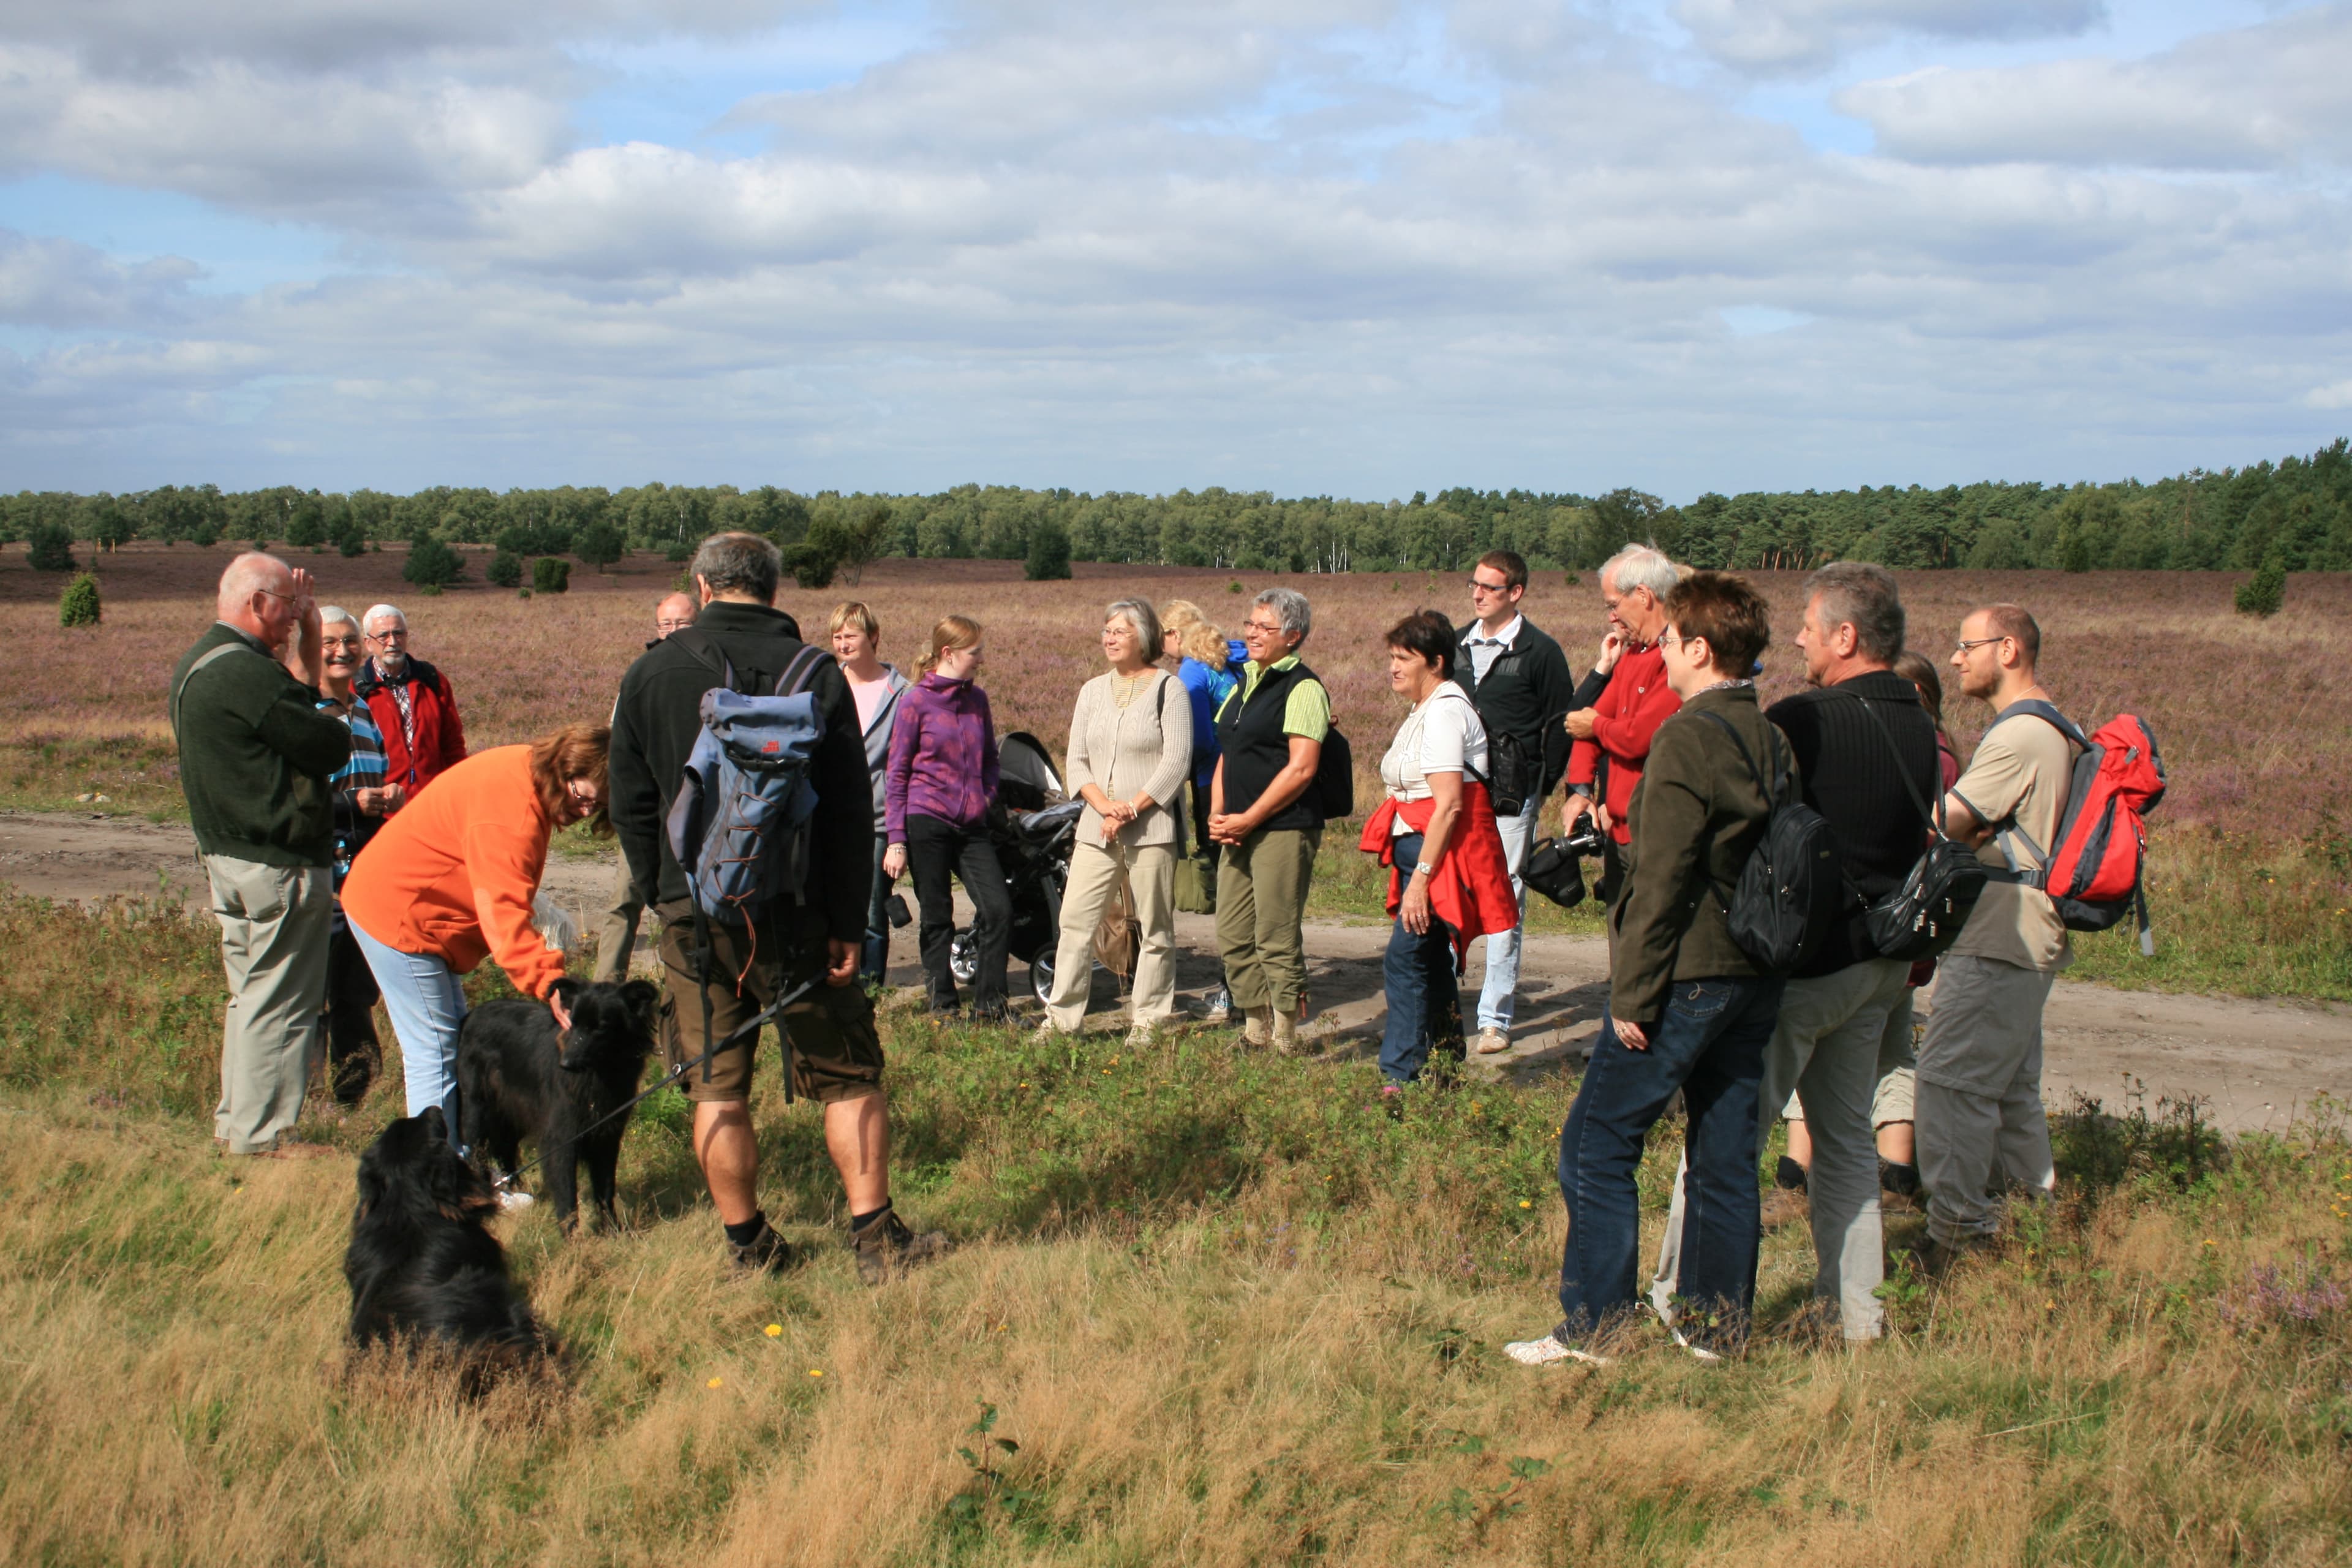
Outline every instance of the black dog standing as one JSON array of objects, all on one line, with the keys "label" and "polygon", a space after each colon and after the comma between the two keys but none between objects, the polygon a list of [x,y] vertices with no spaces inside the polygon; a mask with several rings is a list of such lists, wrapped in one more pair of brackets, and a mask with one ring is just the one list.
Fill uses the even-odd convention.
[{"label": "black dog standing", "polygon": [[572,1016],[570,1031],[559,1031],[548,1006],[520,998],[489,1003],[469,1013],[461,1029],[457,1060],[464,1142],[478,1158],[488,1154],[510,1174],[517,1168],[521,1142],[533,1142],[541,1152],[546,1193],[557,1218],[569,1226],[577,1220],[577,1164],[585,1162],[602,1223],[614,1222],[615,1169],[630,1112],[615,1113],[635,1094],[646,1059],[653,1051],[658,991],[644,980],[613,984],[563,980],[553,987]]},{"label": "black dog standing", "polygon": [[496,1191],[449,1143],[442,1109],[432,1105],[419,1115],[393,1121],[362,1155],[357,1174],[358,1198],[343,1268],[353,1296],[349,1334],[359,1346],[436,1340],[475,1360],[516,1364],[539,1360],[550,1348],[527,1306],[510,1286],[504,1251],[486,1223],[499,1209]]}]

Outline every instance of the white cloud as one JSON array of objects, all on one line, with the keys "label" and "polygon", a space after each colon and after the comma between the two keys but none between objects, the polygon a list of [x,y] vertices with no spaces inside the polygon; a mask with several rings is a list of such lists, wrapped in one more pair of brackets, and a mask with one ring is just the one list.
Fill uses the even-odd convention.
[{"label": "white cloud", "polygon": [[2326,410],[2352,408],[2352,378],[2328,385],[2314,387],[2305,395],[2304,401],[2311,407]]},{"label": "white cloud", "polygon": [[2100,23],[2105,16],[2105,0],[1677,0],[1672,11],[1703,49],[1719,61],[1741,70],[1770,74],[1817,72],[1853,50],[1907,33],[1948,39],[2011,39],[2074,36]]},{"label": "white cloud", "polygon": [[2152,58],[2128,61],[2095,58],[1970,70],[1931,70],[1853,87],[1836,99],[1839,108],[1871,123],[1882,153],[1924,163],[2018,161],[2217,171],[2288,168],[2305,163],[2342,165],[2352,153],[2352,5],[2336,5],[2291,15],[2260,26],[2201,37]]},{"label": "white cloud", "polygon": [[161,258],[127,265],[89,247],[64,239],[30,237],[0,228],[0,322],[64,331],[103,329],[156,331],[180,325],[191,315],[186,287],[202,270],[184,258]]}]

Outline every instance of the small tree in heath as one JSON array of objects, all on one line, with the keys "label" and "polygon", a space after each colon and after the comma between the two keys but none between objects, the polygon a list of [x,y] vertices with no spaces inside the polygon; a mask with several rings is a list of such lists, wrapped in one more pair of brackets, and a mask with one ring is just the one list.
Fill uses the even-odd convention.
[{"label": "small tree in heath", "polygon": [[72,535],[67,525],[56,522],[42,522],[35,525],[27,534],[27,563],[34,570],[65,572],[75,571],[79,564],[72,552]]},{"label": "small tree in heath", "polygon": [[405,580],[425,588],[438,589],[457,581],[465,570],[463,559],[449,545],[434,534],[422,534],[412,546],[402,574]]},{"label": "small tree in heath", "polygon": [[1031,531],[1024,564],[1024,577],[1029,581],[1067,580],[1071,578],[1071,542],[1066,530],[1056,521],[1047,520],[1034,526]]},{"label": "small tree in heath", "polygon": [[562,594],[568,591],[569,562],[559,557],[542,556],[533,560],[531,566],[532,590],[539,594]]},{"label": "small tree in heath", "polygon": [[2282,563],[2274,556],[2254,573],[2252,576],[2236,590],[2235,607],[2241,613],[2265,618],[2275,614],[2282,606],[2285,575]]},{"label": "small tree in heath", "polygon": [[520,586],[523,574],[523,563],[520,557],[509,550],[501,549],[495,552],[485,572],[488,581],[495,586],[511,589]]},{"label": "small tree in heath", "polygon": [[626,548],[625,541],[620,531],[609,524],[598,521],[579,531],[573,542],[573,553],[582,561],[601,572],[625,556]]},{"label": "small tree in heath", "polygon": [[101,618],[101,605],[98,583],[94,576],[85,573],[78,575],[68,584],[61,596],[59,607],[60,625],[65,627],[98,626]]}]

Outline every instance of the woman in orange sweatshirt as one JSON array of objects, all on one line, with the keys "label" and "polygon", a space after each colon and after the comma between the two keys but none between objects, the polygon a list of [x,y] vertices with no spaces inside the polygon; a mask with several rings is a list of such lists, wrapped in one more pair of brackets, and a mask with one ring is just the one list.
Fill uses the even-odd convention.
[{"label": "woman in orange sweatshirt", "polygon": [[459,979],[492,955],[520,993],[548,1001],[560,1028],[570,1019],[551,988],[564,973],[562,953],[550,950],[532,922],[532,909],[551,832],[583,818],[606,835],[608,729],[574,723],[531,742],[481,751],[448,770],[380,829],[354,861],[342,892],[344,914],[379,985],[403,1053],[408,1115],[439,1104],[454,1138],[459,1124],[455,1069],[457,1036],[467,1009]]}]

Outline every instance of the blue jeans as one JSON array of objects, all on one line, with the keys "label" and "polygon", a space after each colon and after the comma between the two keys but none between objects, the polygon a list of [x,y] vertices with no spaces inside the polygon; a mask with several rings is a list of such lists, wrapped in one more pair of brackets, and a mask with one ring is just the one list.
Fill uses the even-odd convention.
[{"label": "blue jeans", "polygon": [[885,906],[894,884],[883,875],[882,866],[887,848],[885,833],[878,826],[875,834],[871,886],[858,976],[862,984],[883,984],[887,979],[890,928]]},{"label": "blue jeans", "polygon": [[1609,1013],[1561,1136],[1558,1175],[1570,1220],[1559,1294],[1564,1316],[1555,1336],[1570,1345],[1584,1342],[1635,1306],[1639,1219],[1635,1175],[1647,1133],[1679,1088],[1687,1109],[1685,1208],[1681,1243],[1682,1326],[1695,1340],[1733,1349],[1744,1339],[1754,1292],[1760,1219],[1758,1184],[1760,1085],[1784,982],[1777,977],[1721,977],[1672,982],[1664,1014],[1650,1028],[1646,1051],[1623,1047]]},{"label": "blue jeans", "polygon": [[460,1136],[456,1064],[458,1036],[467,1010],[460,980],[437,955],[407,953],[379,942],[353,922],[350,928],[376,981],[401,1048],[408,1116],[415,1116],[430,1105],[441,1105],[453,1142]]},{"label": "blue jeans", "polygon": [[[1406,929],[1401,918],[1394,923],[1383,963],[1387,1011],[1380,1059],[1381,1069],[1391,1083],[1409,1083],[1416,1080],[1436,1042],[1459,1043],[1461,1025],[1452,927],[1433,913],[1426,931],[1416,936]],[[1412,834],[1394,840],[1394,856],[1399,866],[1408,870],[1420,860],[1423,837]]]},{"label": "blue jeans", "polygon": [[1486,939],[1486,971],[1477,1005],[1478,1028],[1508,1031],[1515,1021],[1517,987],[1520,968],[1527,896],[1521,873],[1535,834],[1541,801],[1530,796],[1519,816],[1496,818],[1520,921],[1508,931],[1489,934]]}]

